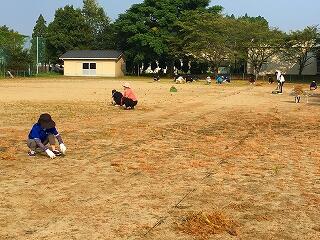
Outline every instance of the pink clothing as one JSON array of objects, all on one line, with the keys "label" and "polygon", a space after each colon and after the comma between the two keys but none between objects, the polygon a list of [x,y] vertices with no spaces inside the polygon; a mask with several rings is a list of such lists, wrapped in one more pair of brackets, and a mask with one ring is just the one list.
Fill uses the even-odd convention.
[{"label": "pink clothing", "polygon": [[137,101],[137,97],[136,96],[131,88],[127,88],[124,90],[123,97],[125,97],[131,99],[134,101]]}]

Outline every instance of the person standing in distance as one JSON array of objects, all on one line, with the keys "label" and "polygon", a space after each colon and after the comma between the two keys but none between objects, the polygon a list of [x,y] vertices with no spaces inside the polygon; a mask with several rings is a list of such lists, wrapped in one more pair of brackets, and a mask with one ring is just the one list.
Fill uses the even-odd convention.
[{"label": "person standing in distance", "polygon": [[285,79],[282,73],[280,72],[282,71],[277,70],[275,73],[278,84],[278,93],[281,94],[283,93],[283,86],[285,82]]}]

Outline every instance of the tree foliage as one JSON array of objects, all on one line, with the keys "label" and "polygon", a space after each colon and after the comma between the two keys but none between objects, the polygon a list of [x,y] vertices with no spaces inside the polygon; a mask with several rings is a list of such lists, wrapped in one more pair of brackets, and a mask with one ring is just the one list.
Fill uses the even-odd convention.
[{"label": "tree foliage", "polygon": [[177,58],[175,49],[171,43],[171,39],[176,39],[177,35],[176,28],[176,23],[183,13],[185,11],[195,10],[200,8],[205,9],[209,4],[210,0],[164,0],[160,1],[154,0],[146,0],[140,4],[135,4],[123,14],[121,14],[115,23],[115,27],[117,32],[117,39],[118,47],[126,53],[127,61],[131,61],[135,65],[142,63],[146,59],[157,60],[161,58],[168,63],[166,66],[173,67],[176,56]]},{"label": "tree foliage", "polygon": [[82,13],[84,17],[87,24],[89,25],[93,39],[91,45],[91,49],[107,49],[114,48],[114,32],[110,19],[106,14],[103,8],[98,4],[96,0],[83,0],[83,4]]},{"label": "tree foliage", "polygon": [[4,58],[5,62],[7,68],[11,70],[25,70],[27,69],[30,62],[30,60],[28,52],[24,47],[26,40],[26,36],[22,35],[15,31],[10,29],[6,26],[0,26],[0,49],[2,54],[2,58]]},{"label": "tree foliage", "polygon": [[262,22],[256,21],[258,22],[242,22],[241,30],[242,34],[240,35],[242,40],[241,47],[247,49],[247,56],[246,61],[250,64],[254,74],[257,78],[262,68],[263,64],[268,63],[272,57],[279,54],[284,45],[284,33],[277,29],[271,29],[266,25]]},{"label": "tree foliage", "polygon": [[[47,34],[47,29],[46,22],[42,14],[40,14],[33,29],[31,44],[30,55],[33,63],[36,64],[37,57],[37,53],[38,55],[38,61],[43,64],[48,63],[48,61],[46,51],[45,41]],[[37,45],[38,43],[38,54],[37,52]],[[38,38],[38,42],[37,43],[37,38]]]},{"label": "tree foliage", "polygon": [[221,66],[232,65],[236,68],[236,63],[242,62],[241,71],[245,71],[244,63],[248,63],[256,77],[261,73],[262,66],[274,56],[284,51],[285,60],[300,64],[300,75],[312,56],[319,53],[319,32],[317,27],[308,27],[301,31],[295,31],[287,35],[277,29],[271,28],[263,16],[253,17],[246,15],[239,17],[224,15],[222,6],[209,6],[211,0],[145,0],[141,3],[134,4],[113,23],[96,0],[83,0],[83,9],[76,9],[72,6],[67,6],[56,11],[54,20],[46,27],[46,23],[41,14],[36,24],[33,35],[31,54],[34,55],[34,40],[36,36],[46,36],[47,48],[47,53],[52,62],[56,62],[61,54],[72,49],[116,49],[125,51],[127,72],[138,74],[142,67],[144,71],[150,66],[153,70],[159,67],[163,72],[166,68],[168,73],[173,73],[173,67],[183,72],[204,73],[210,68],[215,71]]},{"label": "tree foliage", "polygon": [[181,36],[183,40],[182,42],[184,54],[199,60],[209,62],[216,71],[218,67],[225,59],[230,59],[232,52],[231,46],[233,43],[233,39],[231,35],[234,32],[232,31],[234,20],[228,19],[218,14],[205,11],[195,11],[191,12],[186,12],[179,23]]},{"label": "tree foliage", "polygon": [[246,15],[242,17],[236,18],[233,16],[222,16],[219,11],[214,12],[198,10],[194,11],[185,12],[178,24],[180,28],[181,43],[180,44],[185,55],[189,55],[201,62],[205,62],[210,63],[210,68],[216,72],[221,65],[229,65],[233,62],[246,60],[252,68],[254,73],[257,77],[261,71],[262,65],[278,52],[283,45],[284,34],[279,30],[269,28],[268,22],[263,17],[250,17]]},{"label": "tree foliage", "polygon": [[76,9],[72,6],[67,5],[63,8],[56,9],[54,20],[50,23],[48,27],[47,40],[47,50],[51,61],[56,62],[60,56],[64,53],[69,50],[78,49],[90,49],[93,38],[91,29],[80,9]]},{"label": "tree foliage", "polygon": [[286,40],[286,44],[283,53],[285,60],[298,64],[299,68],[299,76],[301,76],[303,71],[305,67],[311,64],[311,59],[317,56],[320,52],[320,34],[319,30],[317,26],[309,26],[301,30],[293,31],[287,36]]}]

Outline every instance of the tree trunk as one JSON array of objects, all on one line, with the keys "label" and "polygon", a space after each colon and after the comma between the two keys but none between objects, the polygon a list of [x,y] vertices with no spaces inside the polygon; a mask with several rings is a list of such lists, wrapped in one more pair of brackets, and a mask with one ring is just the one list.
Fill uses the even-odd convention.
[{"label": "tree trunk", "polygon": [[168,69],[167,74],[169,74],[169,76],[174,76],[174,60],[170,60],[169,63],[168,67],[167,65]]},{"label": "tree trunk", "polygon": [[303,66],[301,65],[299,65],[299,69],[298,78],[300,80],[302,80],[302,78]]},{"label": "tree trunk", "polygon": [[255,79],[257,82],[258,78],[258,77],[262,67],[262,63],[260,64],[254,68],[255,75]]},{"label": "tree trunk", "polygon": [[254,71],[255,81],[259,80],[258,79],[259,72],[258,67],[254,67]]}]

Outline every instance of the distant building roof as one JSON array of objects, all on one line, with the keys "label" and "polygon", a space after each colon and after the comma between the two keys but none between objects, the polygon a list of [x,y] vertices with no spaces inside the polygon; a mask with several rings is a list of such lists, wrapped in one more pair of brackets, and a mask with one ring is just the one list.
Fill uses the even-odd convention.
[{"label": "distant building roof", "polygon": [[67,52],[60,57],[60,59],[117,59],[121,57],[122,53],[122,52],[115,50],[72,50]]}]

